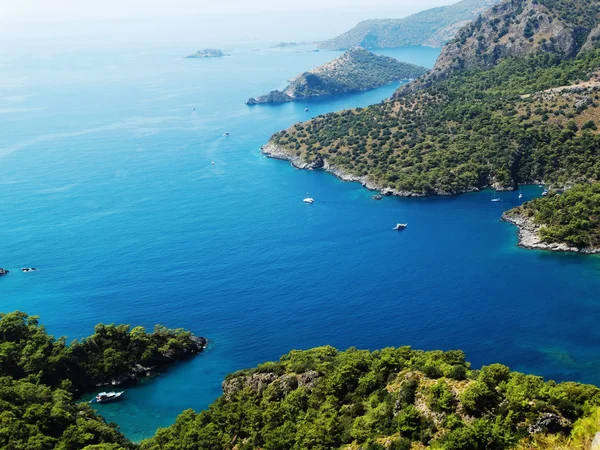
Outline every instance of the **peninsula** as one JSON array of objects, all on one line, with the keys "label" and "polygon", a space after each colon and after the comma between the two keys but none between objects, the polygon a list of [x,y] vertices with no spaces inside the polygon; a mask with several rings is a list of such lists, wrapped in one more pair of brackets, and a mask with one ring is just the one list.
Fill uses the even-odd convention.
[{"label": "peninsula", "polygon": [[533,200],[504,213],[503,219],[519,227],[519,245],[525,248],[586,253],[587,254],[600,253],[600,183],[576,185],[562,193],[551,191],[548,196]]},{"label": "peninsula", "polygon": [[142,327],[131,328],[127,325],[97,325],[90,337],[67,344],[65,337],[57,339],[47,333],[36,316],[30,316],[23,312],[16,311],[11,313],[0,313],[0,348],[2,353],[0,368],[0,402],[3,418],[0,449],[31,448],[33,442],[38,449],[119,449],[135,450],[137,446],[125,438],[114,425],[108,424],[86,402],[76,403],[78,397],[89,392],[97,392],[99,386],[130,383],[163,370],[176,361],[188,358],[203,351],[207,343],[206,339],[194,336],[191,332],[180,329],[169,329],[158,324],[150,334]]},{"label": "peninsula", "polygon": [[[358,181],[370,188],[405,196],[448,195],[474,191],[490,186],[498,190],[513,190],[518,184],[541,183],[562,190],[571,186],[600,182],[600,134],[598,130],[600,119],[600,5],[572,0],[557,3],[551,0],[507,0],[492,7],[476,21],[466,26],[444,48],[433,70],[415,81],[399,88],[390,100],[377,105],[320,116],[275,134],[263,149],[265,154],[278,158],[291,160],[295,166],[310,169],[324,169],[347,181]],[[584,207],[593,215],[588,202]]]},{"label": "peninsula", "polygon": [[225,56],[225,55],[221,50],[217,49],[201,49],[203,50],[199,50],[195,53],[185,57],[188,58],[216,58]]},{"label": "peninsula", "polygon": [[390,57],[376,55],[360,47],[348,51],[339,57],[323,65],[295,77],[287,88],[282,91],[273,91],[266,95],[249,99],[246,104],[251,105],[263,103],[278,103],[323,96],[361,91],[377,88],[397,81],[415,78],[427,72],[426,68],[402,62]]},{"label": "peninsula", "polygon": [[[598,387],[571,382],[559,383],[513,371],[501,364],[493,364],[474,370],[462,351],[420,351],[409,347],[387,348],[375,351],[351,349],[342,352],[330,346],[290,352],[279,360],[228,375],[222,385],[222,394],[207,410],[197,413],[191,410],[183,411],[172,426],[157,430],[155,436],[138,444],[129,441],[114,425],[108,424],[85,402],[75,403],[77,387],[93,385],[95,381],[126,372],[136,363],[153,364],[156,358],[174,360],[201,350],[207,341],[195,343],[191,333],[157,326],[152,334],[139,327],[98,325],[90,338],[67,345],[64,338],[56,339],[48,334],[36,317],[20,312],[0,314],[0,348],[4,349],[0,369],[0,400],[3,416],[3,431],[0,435],[0,448],[30,448],[32,442],[43,443],[39,449],[62,448],[76,450],[184,450],[260,448],[267,449],[370,449],[377,450],[420,449],[475,450],[483,448],[524,450],[529,448],[571,450],[588,448],[600,426],[600,391]],[[556,447],[544,446],[551,441]]]},{"label": "peninsula", "polygon": [[501,0],[463,0],[451,5],[429,9],[401,19],[375,19],[363,21],[350,30],[332,39],[317,44],[319,48],[329,50],[345,50],[357,46],[361,46],[369,49],[384,48],[394,48],[406,46],[424,46],[441,47],[453,38],[460,28],[476,18],[487,9]]}]

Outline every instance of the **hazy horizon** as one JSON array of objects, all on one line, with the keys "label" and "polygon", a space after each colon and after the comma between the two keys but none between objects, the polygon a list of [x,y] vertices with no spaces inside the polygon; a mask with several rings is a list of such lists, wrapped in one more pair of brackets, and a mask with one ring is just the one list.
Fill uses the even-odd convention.
[{"label": "hazy horizon", "polygon": [[424,0],[418,4],[388,0],[371,0],[366,7],[363,0],[306,0],[301,4],[282,3],[274,0],[257,0],[250,5],[239,0],[222,0],[212,5],[204,5],[188,0],[173,0],[167,4],[155,0],[143,2],[139,0],[106,0],[100,4],[87,5],[71,0],[59,0],[49,3],[38,0],[24,0],[20,2],[7,3],[0,12],[0,36],[5,46],[32,45],[42,46],[64,44],[72,46],[107,45],[118,43],[193,43],[197,46],[259,41],[322,40],[333,37],[347,30],[362,20],[378,18],[400,18],[429,8],[451,4],[457,0]]}]

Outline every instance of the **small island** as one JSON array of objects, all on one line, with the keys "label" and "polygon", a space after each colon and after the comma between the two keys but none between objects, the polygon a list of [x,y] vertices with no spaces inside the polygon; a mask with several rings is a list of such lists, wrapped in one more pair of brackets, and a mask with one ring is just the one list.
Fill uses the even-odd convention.
[{"label": "small island", "polygon": [[188,58],[216,58],[225,56],[225,55],[221,50],[217,49],[201,49],[203,50],[199,50],[195,53],[185,57]]},{"label": "small island", "polygon": [[245,103],[252,105],[267,103],[280,103],[309,98],[362,91],[377,88],[394,82],[416,78],[426,73],[426,68],[402,62],[390,57],[376,55],[360,47],[357,47],[345,53],[341,56],[323,65],[295,77],[287,88],[282,91],[277,90],[256,98],[251,98]]}]

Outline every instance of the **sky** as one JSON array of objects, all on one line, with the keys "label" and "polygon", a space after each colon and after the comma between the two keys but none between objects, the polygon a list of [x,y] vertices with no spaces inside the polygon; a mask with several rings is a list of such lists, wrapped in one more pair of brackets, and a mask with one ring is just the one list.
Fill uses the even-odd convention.
[{"label": "sky", "polygon": [[453,3],[458,0],[328,0],[0,0],[0,39],[7,44],[18,42],[43,42],[49,45],[59,41],[73,43],[158,42],[201,42],[212,43],[252,40],[275,41],[304,40],[321,40],[333,37],[365,19],[403,17],[421,10]]}]

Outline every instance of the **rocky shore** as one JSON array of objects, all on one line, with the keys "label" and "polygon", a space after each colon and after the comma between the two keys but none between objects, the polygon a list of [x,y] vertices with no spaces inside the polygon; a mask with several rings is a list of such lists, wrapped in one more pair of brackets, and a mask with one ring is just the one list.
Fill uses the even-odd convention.
[{"label": "rocky shore", "polygon": [[271,158],[288,161],[296,168],[304,170],[314,170],[321,169],[334,175],[343,181],[348,182],[357,182],[366,188],[373,191],[379,191],[382,195],[389,196],[393,195],[404,197],[424,197],[430,195],[448,196],[463,193],[479,191],[476,188],[468,191],[452,192],[437,191],[429,194],[420,193],[403,190],[396,190],[388,186],[385,186],[372,180],[366,176],[360,176],[349,173],[335,166],[331,165],[327,159],[319,159],[309,163],[305,161],[302,157],[291,153],[287,150],[276,144],[270,142],[261,147],[261,152],[265,155]]},{"label": "rocky shore", "polygon": [[188,359],[204,351],[208,343],[207,339],[203,337],[190,336],[190,345],[186,350],[180,351],[170,350],[162,354],[162,358],[153,365],[146,367],[139,363],[132,364],[128,371],[118,376],[103,380],[95,381],[95,387],[129,385],[134,384],[144,378],[154,376],[165,371],[167,367],[176,362]]},{"label": "rocky shore", "polygon": [[512,211],[507,211],[502,215],[502,220],[513,224],[518,227],[518,236],[519,240],[518,245],[523,248],[561,252],[574,252],[586,254],[593,254],[600,253],[600,248],[581,248],[570,246],[565,243],[551,243],[543,242],[540,236],[539,232],[542,226],[535,224],[529,217]]}]

